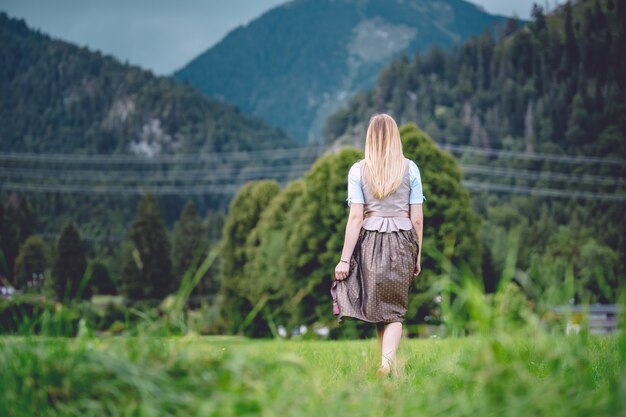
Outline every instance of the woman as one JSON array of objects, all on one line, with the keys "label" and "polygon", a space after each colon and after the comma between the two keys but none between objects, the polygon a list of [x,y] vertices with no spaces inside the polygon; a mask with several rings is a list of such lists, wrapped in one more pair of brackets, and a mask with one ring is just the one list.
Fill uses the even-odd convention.
[{"label": "woman", "polygon": [[419,169],[414,162],[404,157],[398,128],[393,118],[385,114],[372,116],[367,132],[364,159],[355,163],[348,174],[348,203],[350,210],[341,257],[335,269],[337,314],[340,323],[344,317],[372,323],[376,323],[378,340],[381,348],[381,366],[377,372],[378,377],[392,373],[397,376],[396,351],[402,335],[402,323],[407,309],[409,289],[413,276],[419,276],[423,229],[423,219],[422,204],[424,199]]}]

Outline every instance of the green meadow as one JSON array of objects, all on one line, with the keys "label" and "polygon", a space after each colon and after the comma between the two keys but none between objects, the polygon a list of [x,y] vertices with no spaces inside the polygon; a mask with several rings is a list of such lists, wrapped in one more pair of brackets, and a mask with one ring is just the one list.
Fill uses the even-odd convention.
[{"label": "green meadow", "polygon": [[367,416],[626,416],[626,338],[623,333],[610,336],[592,336],[584,333],[574,336],[548,334],[544,332],[518,331],[511,335],[506,332],[457,338],[403,339],[399,351],[399,378],[376,379],[375,373],[379,360],[377,339],[349,340],[250,339],[234,336],[159,336],[85,337],[8,336],[0,338],[0,393],[0,416]]}]

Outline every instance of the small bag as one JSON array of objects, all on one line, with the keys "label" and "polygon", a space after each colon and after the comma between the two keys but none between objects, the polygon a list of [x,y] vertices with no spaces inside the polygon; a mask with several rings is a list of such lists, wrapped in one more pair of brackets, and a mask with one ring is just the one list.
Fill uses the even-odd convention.
[{"label": "small bag", "polygon": [[337,291],[336,289],[338,281],[334,279],[330,290],[333,301],[333,313],[335,316],[339,315],[339,308],[337,302]]}]

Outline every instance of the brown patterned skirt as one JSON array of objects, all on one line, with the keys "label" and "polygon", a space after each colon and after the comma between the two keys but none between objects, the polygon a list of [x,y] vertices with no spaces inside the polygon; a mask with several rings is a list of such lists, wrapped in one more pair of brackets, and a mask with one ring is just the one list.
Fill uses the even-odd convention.
[{"label": "brown patterned skirt", "polygon": [[337,317],[340,323],[344,317],[374,323],[403,322],[408,305],[408,294],[413,275],[419,247],[417,234],[414,229],[389,232],[381,232],[368,230],[361,228],[360,233],[350,263],[350,272],[346,279],[337,282],[336,291],[337,303],[339,311]]}]

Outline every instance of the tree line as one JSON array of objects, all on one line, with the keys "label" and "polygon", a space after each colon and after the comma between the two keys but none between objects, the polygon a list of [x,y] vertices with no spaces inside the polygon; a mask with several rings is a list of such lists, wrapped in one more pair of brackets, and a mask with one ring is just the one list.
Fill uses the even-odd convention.
[{"label": "tree line", "polygon": [[[212,249],[219,251],[218,262],[203,276],[193,293],[205,295],[213,294],[212,303],[218,313],[210,327],[212,332],[260,337],[278,334],[279,325],[291,330],[302,325],[328,325],[334,331],[355,335],[367,334],[370,329],[362,324],[351,322],[338,327],[332,314],[329,290],[335,265],[342,248],[347,216],[347,173],[352,164],[363,157],[362,151],[348,146],[340,151],[323,155],[304,177],[281,187],[273,180],[252,181],[243,186],[232,201],[226,219],[209,213],[203,221],[191,202],[186,205],[171,233],[166,228],[156,198],[148,193],[142,197],[127,239],[118,245],[112,255],[88,259],[76,226],[68,223],[53,248],[32,232],[32,216],[27,199],[12,193],[2,208],[0,227],[1,270],[9,279],[16,287],[26,292],[51,293],[59,300],[88,299],[95,294],[122,294],[130,301],[161,300],[178,290],[187,271],[196,271]],[[567,227],[555,227],[555,222],[546,212],[532,228],[515,211],[497,206],[492,215],[501,219],[497,224],[484,221],[474,209],[469,192],[462,185],[463,176],[458,161],[449,153],[440,149],[431,137],[413,123],[400,126],[405,156],[416,162],[420,168],[425,196],[422,272],[411,287],[407,320],[409,326],[425,323],[437,324],[443,321],[441,295],[451,290],[445,282],[459,286],[468,279],[490,293],[498,283],[490,281],[495,277],[514,284],[504,294],[519,302],[563,304],[573,298],[591,302],[615,299],[620,286],[618,276],[606,276],[607,265],[619,261],[613,251],[590,239],[578,253],[581,233]],[[541,256],[527,246],[525,232],[554,244]],[[528,265],[521,261],[528,251],[534,260]],[[502,269],[493,272],[493,265],[499,265]]]},{"label": "tree line", "polygon": [[[188,269],[197,267],[210,246],[219,239],[224,215],[209,212],[206,218],[202,219],[191,201],[186,204],[171,233],[167,231],[156,198],[149,193],[141,198],[135,219],[128,233],[128,238],[111,251],[104,250],[93,257],[89,256],[87,245],[81,239],[79,230],[71,220],[66,224],[57,240],[51,244],[33,232],[34,216],[28,201],[23,195],[11,193],[4,204],[0,204],[0,275],[20,292],[49,295],[64,303],[78,299],[87,300],[96,294],[124,295],[130,300],[159,300],[178,289],[182,277]],[[199,283],[193,294],[206,294],[216,292],[214,277],[208,276]]]},{"label": "tree line", "polygon": [[[156,198],[149,194],[142,197],[127,239],[119,244],[114,255],[107,259],[106,252],[96,259],[87,259],[77,228],[72,224],[67,224],[52,251],[41,237],[32,234],[32,217],[27,199],[12,193],[4,207],[0,246],[7,261],[2,271],[16,287],[27,292],[45,292],[49,288],[59,300],[88,299],[95,294],[119,293],[131,300],[162,299],[178,290],[185,272],[196,269],[214,245],[219,245],[219,261],[195,290],[197,294],[215,294],[220,314],[213,328],[215,332],[266,336],[277,333],[278,324],[292,329],[302,324],[333,323],[329,290],[333,268],[342,247],[348,208],[346,204],[347,173],[351,165],[363,156],[356,148],[347,148],[336,153],[328,153],[320,158],[306,175],[282,188],[273,180],[252,181],[243,186],[232,201],[226,219],[209,214],[204,222],[191,202],[186,205],[171,233],[167,232]],[[468,267],[476,276],[480,277],[482,252],[479,235],[479,220],[471,208],[469,192],[461,186],[461,175],[458,164],[451,155],[438,149],[434,141],[414,125],[405,125],[401,130],[406,156],[419,164],[428,201],[425,211],[424,253],[423,262],[425,273],[415,283],[415,296],[411,300],[409,316],[413,322],[419,322],[435,308],[432,299],[424,295],[442,269],[441,253],[448,253],[450,262]],[[44,276],[47,280],[28,285],[33,276]],[[444,246],[454,241],[452,253]],[[10,228],[16,224],[24,224],[18,229]],[[17,218],[30,219],[20,223]]]}]

